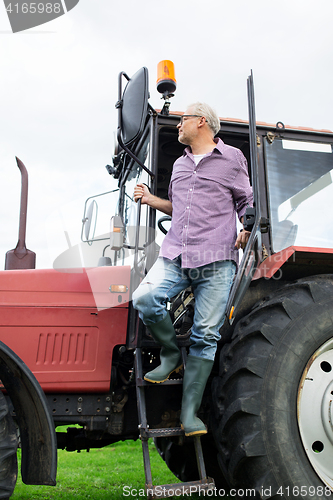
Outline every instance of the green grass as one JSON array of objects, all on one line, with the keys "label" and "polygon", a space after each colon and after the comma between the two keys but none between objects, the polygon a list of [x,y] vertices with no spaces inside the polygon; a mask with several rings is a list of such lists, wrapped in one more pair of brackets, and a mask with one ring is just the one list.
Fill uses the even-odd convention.
[{"label": "green grass", "polygon": [[[23,484],[19,477],[12,499],[17,500],[84,500],[88,499],[95,500],[118,500],[128,498],[132,500],[146,498],[144,491],[145,478],[144,473],[141,440],[120,442],[101,449],[93,449],[89,452],[68,452],[58,449],[58,462],[57,483],[56,487],[46,486],[28,486]],[[153,443],[149,442],[153,481],[154,485],[172,484],[180,481],[171,473],[159,455]],[[185,495],[171,498],[184,499],[190,497]],[[203,498],[198,495],[192,495],[192,499]]]}]

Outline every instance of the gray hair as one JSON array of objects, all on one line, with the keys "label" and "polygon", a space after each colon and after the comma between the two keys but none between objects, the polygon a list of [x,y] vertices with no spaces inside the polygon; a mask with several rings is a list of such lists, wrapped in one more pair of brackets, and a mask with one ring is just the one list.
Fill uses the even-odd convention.
[{"label": "gray hair", "polygon": [[193,110],[193,114],[205,117],[208,124],[214,135],[215,136],[220,130],[220,120],[217,114],[214,109],[211,108],[208,104],[199,102],[197,102],[187,107],[192,109]]}]

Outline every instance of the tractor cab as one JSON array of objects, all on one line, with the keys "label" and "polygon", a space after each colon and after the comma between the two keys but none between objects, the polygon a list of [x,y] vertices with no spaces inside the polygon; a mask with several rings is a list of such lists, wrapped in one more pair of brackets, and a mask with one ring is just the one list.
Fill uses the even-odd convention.
[{"label": "tractor cab", "polygon": [[[153,193],[162,198],[168,198],[168,189],[174,161],[183,154],[184,146],[178,140],[178,124],[182,113],[170,111],[170,101],[176,88],[173,64],[169,61],[162,61],[159,65],[157,88],[164,100],[164,105],[161,111],[154,110],[149,104],[148,79],[148,70],[142,67],[131,79],[123,71],[119,76],[119,91],[116,106],[118,110],[118,122],[116,154],[113,158],[113,164],[107,166],[107,171],[117,182],[117,188],[110,192],[89,199],[86,203],[83,219],[82,241],[92,247],[97,244],[104,249],[98,261],[100,265],[132,265],[132,290],[135,289],[157,258],[160,246],[169,227],[171,218],[148,207],[134,202],[133,195],[134,188],[137,183],[145,183]],[[240,149],[246,158],[251,172],[251,165],[256,161],[251,158],[250,136],[247,123],[229,121],[224,122],[218,135],[224,142]],[[110,220],[110,236],[104,231],[104,236],[96,232],[98,206],[103,197],[115,196],[116,193],[118,197],[116,209]],[[252,212],[249,218],[253,228],[256,212]],[[251,247],[258,247],[257,243],[252,242]],[[123,90],[123,81],[127,84]],[[253,173],[253,178],[258,177]]]}]

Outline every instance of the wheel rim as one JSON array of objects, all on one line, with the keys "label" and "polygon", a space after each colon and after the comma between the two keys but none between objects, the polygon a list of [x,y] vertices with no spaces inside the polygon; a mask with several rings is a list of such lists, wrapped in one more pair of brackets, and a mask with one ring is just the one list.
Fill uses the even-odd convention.
[{"label": "wheel rim", "polygon": [[312,466],[322,481],[326,484],[333,490],[333,473],[332,469],[333,457],[333,339],[331,339],[324,344],[311,356],[303,373],[298,392],[297,407],[298,423],[301,437],[305,451]]}]

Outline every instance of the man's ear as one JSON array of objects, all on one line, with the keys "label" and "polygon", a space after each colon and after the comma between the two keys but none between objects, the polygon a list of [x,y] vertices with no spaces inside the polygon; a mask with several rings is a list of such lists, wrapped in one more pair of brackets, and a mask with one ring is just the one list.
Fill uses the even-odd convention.
[{"label": "man's ear", "polygon": [[200,117],[200,119],[198,123],[198,127],[200,127],[204,126],[206,122],[206,118],[204,117]]}]

